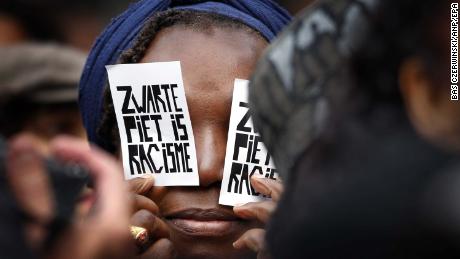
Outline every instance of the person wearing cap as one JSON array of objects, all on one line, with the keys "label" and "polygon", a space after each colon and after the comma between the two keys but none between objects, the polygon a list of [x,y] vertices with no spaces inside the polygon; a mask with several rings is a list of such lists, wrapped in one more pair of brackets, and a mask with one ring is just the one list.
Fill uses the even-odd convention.
[{"label": "person wearing cap", "polygon": [[0,48],[0,55],[2,59],[0,66],[0,134],[7,138],[20,133],[28,133],[34,135],[46,151],[47,144],[52,138],[60,134],[65,134],[83,138],[85,134],[80,117],[77,103],[78,97],[78,84],[86,56],[82,53],[73,49],[51,44],[24,44]]},{"label": "person wearing cap", "polygon": [[[141,63],[180,60],[185,86],[185,92],[193,126],[197,154],[200,185],[195,187],[153,187],[151,182],[147,185],[136,185],[141,180],[135,179],[130,182],[140,208],[132,216],[133,225],[145,228],[150,238],[139,248],[143,258],[149,258],[161,251],[168,253],[174,249],[178,258],[254,258],[263,252],[264,227],[270,213],[275,207],[273,202],[251,204],[233,209],[218,204],[225,155],[234,79],[249,79],[258,58],[269,43],[290,20],[290,15],[271,0],[203,1],[179,1],[143,0],[134,4],[113,22],[98,39],[89,56],[80,84],[80,107],[89,140],[115,155],[120,156],[120,139],[107,81],[105,65],[120,63]],[[281,183],[261,180],[253,185],[258,191],[268,194],[274,188],[278,193]],[[144,235],[138,235],[145,241]]]},{"label": "person wearing cap", "polygon": [[[0,179],[0,258],[68,258],[91,259],[118,258],[123,259],[135,257],[136,247],[129,232],[130,202],[126,184],[122,176],[122,170],[114,158],[102,151],[90,148],[86,140],[77,105],[77,86],[86,55],[72,49],[55,45],[26,44],[0,48],[1,61],[0,68],[0,122]],[[77,189],[67,188],[74,179],[64,177],[59,179],[50,175],[49,161],[50,157],[64,164],[78,164],[86,169],[93,179],[92,188],[95,202],[84,202],[79,198],[74,209],[71,204],[59,204],[62,197],[66,195],[74,196]],[[76,213],[60,218],[64,206],[68,206],[63,210]],[[88,205],[92,205],[98,209],[87,214]],[[8,142],[4,141],[3,137],[8,137]],[[56,136],[62,134],[74,136]]]}]

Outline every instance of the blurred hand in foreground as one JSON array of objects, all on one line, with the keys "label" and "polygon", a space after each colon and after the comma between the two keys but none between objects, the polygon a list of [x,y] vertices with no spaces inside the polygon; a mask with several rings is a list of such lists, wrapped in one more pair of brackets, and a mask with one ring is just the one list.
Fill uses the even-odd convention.
[{"label": "blurred hand in foreground", "polygon": [[94,203],[89,214],[85,216],[83,220],[74,221],[63,231],[59,235],[49,247],[46,243],[47,234],[55,212],[55,206],[50,181],[44,164],[43,155],[39,150],[35,139],[30,136],[25,135],[17,137],[11,141],[7,159],[7,173],[9,184],[20,209],[26,213],[31,220],[24,226],[26,239],[31,248],[40,258],[66,258],[70,257],[78,259],[97,258],[129,258],[136,255],[136,246],[129,231],[131,202],[128,195],[128,189],[123,179],[122,169],[112,157],[96,148],[90,148],[86,142],[66,137],[60,137],[54,140],[51,145],[51,153],[54,158],[63,162],[75,163],[85,167],[89,171],[94,183]]}]

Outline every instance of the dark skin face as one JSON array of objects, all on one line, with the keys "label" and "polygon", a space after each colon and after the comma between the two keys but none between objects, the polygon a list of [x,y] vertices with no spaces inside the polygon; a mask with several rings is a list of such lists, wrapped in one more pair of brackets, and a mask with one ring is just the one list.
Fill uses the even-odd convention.
[{"label": "dark skin face", "polygon": [[180,26],[175,26],[161,31],[151,44],[141,62],[181,61],[184,84],[195,140],[200,180],[200,187],[155,187],[150,197],[159,205],[160,213],[170,228],[171,239],[180,258],[250,258],[256,255],[246,250],[237,250],[231,245],[248,229],[261,226],[255,221],[246,221],[234,215],[232,208],[219,205],[218,201],[223,171],[234,81],[237,78],[248,79],[255,67],[257,59],[268,44],[261,36],[242,30],[217,28],[213,28],[205,32],[190,29]]}]

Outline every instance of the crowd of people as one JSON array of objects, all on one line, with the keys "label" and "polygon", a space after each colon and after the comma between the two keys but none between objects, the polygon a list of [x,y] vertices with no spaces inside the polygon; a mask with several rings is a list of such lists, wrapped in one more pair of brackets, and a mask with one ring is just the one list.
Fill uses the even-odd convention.
[{"label": "crowd of people", "polygon": [[[42,8],[50,13],[53,5],[64,14],[42,18],[51,25],[35,30],[27,28],[32,19],[42,19],[28,9],[35,4],[25,1],[0,3],[0,136],[0,258],[160,258],[338,258],[457,258],[460,254],[460,221],[458,189],[460,185],[460,102],[451,100],[451,0],[332,0],[298,1],[248,0],[222,1],[184,0],[141,0],[131,4],[102,31],[102,20],[89,14],[100,11],[102,17],[113,14],[103,6],[116,1],[97,1],[97,8],[91,10],[89,1],[67,6],[49,1]],[[199,176],[199,187],[155,186],[155,176],[123,180],[120,136],[105,65],[145,63],[180,60],[195,144]],[[282,180],[252,177],[251,182],[255,191],[272,199],[232,207],[219,205],[234,83],[235,78],[250,80],[250,106],[252,119],[275,163]],[[94,31],[101,32],[90,49]],[[218,225],[223,222],[227,225],[224,231]],[[42,42],[51,39],[61,43]]]}]

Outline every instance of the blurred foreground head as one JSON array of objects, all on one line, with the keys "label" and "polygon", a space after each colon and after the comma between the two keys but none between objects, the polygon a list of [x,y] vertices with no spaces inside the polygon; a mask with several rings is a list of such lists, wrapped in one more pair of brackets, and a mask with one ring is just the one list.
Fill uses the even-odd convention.
[{"label": "blurred foreground head", "polygon": [[460,221],[455,195],[459,170],[455,165],[454,153],[460,149],[460,103],[450,101],[449,47],[450,5],[449,1],[377,0],[317,1],[302,14],[270,49],[253,76],[251,98],[254,121],[286,182],[286,191],[274,219],[269,237],[269,245],[275,257],[289,258],[301,255],[317,258],[447,258],[458,255],[456,238]]},{"label": "blurred foreground head", "polygon": [[30,133],[42,140],[44,144],[58,134],[66,134],[81,137],[85,136],[77,106],[79,78],[85,61],[85,55],[72,49],[51,45],[26,44],[0,48],[0,54],[2,61],[0,68],[0,134],[8,138],[19,133]]},{"label": "blurred foreground head", "polygon": [[377,0],[359,1],[319,1],[303,13],[278,40],[272,44],[266,56],[261,62],[253,78],[252,97],[255,122],[259,127],[268,146],[286,167],[292,166],[293,160],[319,136],[337,121],[347,121],[342,117],[360,113],[371,114],[378,107],[391,106],[407,113],[417,132],[432,143],[448,149],[460,149],[460,103],[450,101],[449,34],[450,3],[446,1],[381,1]]}]

